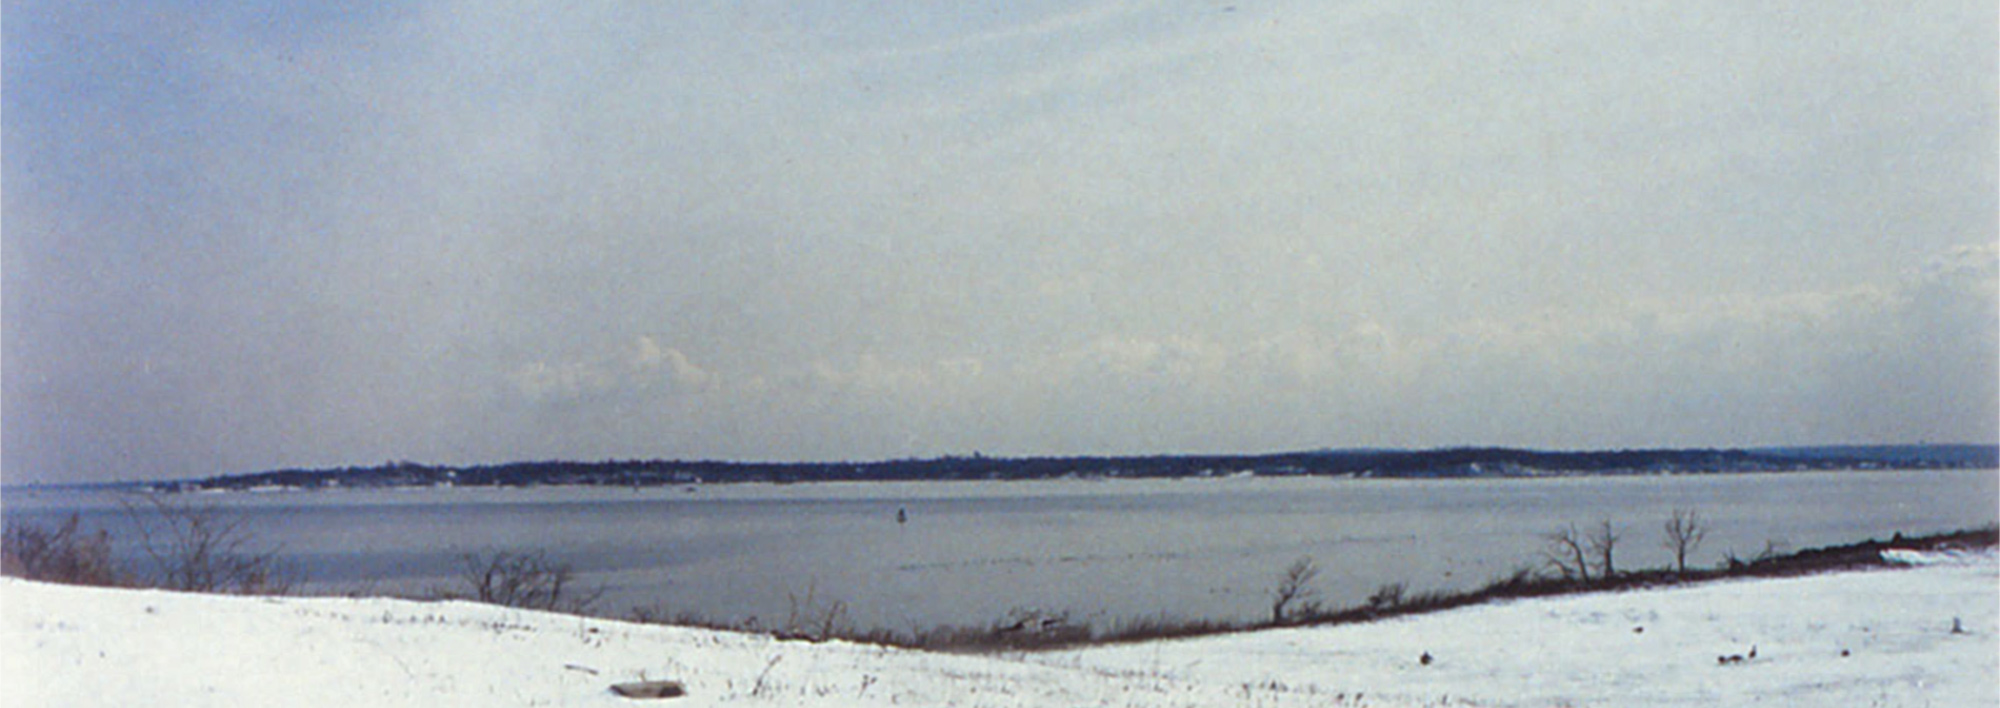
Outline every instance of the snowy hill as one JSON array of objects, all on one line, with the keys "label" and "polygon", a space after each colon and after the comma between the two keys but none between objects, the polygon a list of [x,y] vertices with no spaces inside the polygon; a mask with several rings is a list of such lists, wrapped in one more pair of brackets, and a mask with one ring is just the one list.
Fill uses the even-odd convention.
[{"label": "snowy hill", "polygon": [[612,682],[646,678],[683,680],[690,694],[658,705],[1203,706],[1975,706],[2000,701],[2000,564],[1993,555],[1947,556],[1904,553],[1897,559],[1920,567],[1520,601],[1361,625],[1265,631],[1217,637],[1006,656],[948,655],[842,643],[809,644],[727,632],[641,625],[469,604],[372,599],[226,597],[73,587],[0,579],[0,679],[9,705],[105,705],[606,706],[643,704],[607,692]]}]

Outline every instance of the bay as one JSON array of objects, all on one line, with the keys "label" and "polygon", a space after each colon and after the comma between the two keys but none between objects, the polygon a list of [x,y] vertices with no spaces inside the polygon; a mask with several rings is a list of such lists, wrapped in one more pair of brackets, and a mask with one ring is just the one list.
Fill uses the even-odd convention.
[{"label": "bay", "polygon": [[[1404,583],[1410,591],[1471,588],[1524,567],[1542,568],[1543,535],[1568,523],[1587,528],[1608,519],[1621,534],[1618,566],[1630,569],[1668,564],[1660,527],[1674,509],[1695,509],[1710,532],[1690,564],[1717,566],[1726,557],[2000,523],[2000,472],[1989,471],[1866,471],[1505,479],[1401,480],[1245,477],[1210,479],[701,485],[657,488],[390,489],[176,495],[170,502],[209,505],[242,520],[256,540],[308,575],[304,592],[423,595],[453,589],[463,555],[497,552],[536,553],[575,566],[583,583],[605,587],[595,612],[623,616],[634,606],[773,627],[808,601],[822,609],[839,601],[854,625],[902,630],[946,624],[982,625],[1023,609],[1066,614],[1075,622],[1151,616],[1252,620],[1267,615],[1270,591],[1287,565],[1309,557],[1322,569],[1313,587],[1327,605],[1358,604],[1382,584]],[[73,512],[114,535],[120,557],[140,562],[129,494],[71,489],[10,488],[0,498],[6,522],[53,524]]]}]

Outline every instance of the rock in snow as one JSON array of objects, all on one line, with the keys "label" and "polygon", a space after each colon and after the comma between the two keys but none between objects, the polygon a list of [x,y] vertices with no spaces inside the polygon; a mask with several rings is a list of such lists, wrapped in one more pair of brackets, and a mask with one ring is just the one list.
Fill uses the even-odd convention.
[{"label": "rock in snow", "polygon": [[[628,706],[638,703],[607,690],[607,684],[675,679],[688,693],[671,705],[902,706],[1955,706],[2000,705],[2000,561],[1985,554],[1909,568],[1516,601],[1360,625],[1275,630],[1172,641],[998,656],[939,654],[836,642],[810,644],[737,633],[644,625],[455,602],[325,598],[253,598],[73,587],[0,579],[0,689],[8,705],[353,706]],[[1719,666],[1714,658],[1754,647],[1756,658]],[[1425,666],[1409,659],[1426,653],[1447,658]]]},{"label": "rock in snow", "polygon": [[686,695],[685,687],[678,681],[635,681],[613,684],[610,688],[611,692],[622,697],[636,699],[659,699],[680,697]]}]

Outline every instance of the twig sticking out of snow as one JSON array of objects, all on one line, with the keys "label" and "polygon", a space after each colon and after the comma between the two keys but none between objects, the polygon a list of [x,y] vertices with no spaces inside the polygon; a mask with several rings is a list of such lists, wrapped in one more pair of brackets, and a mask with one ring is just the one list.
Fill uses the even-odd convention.
[{"label": "twig sticking out of snow", "polygon": [[751,696],[763,696],[767,688],[766,680],[774,667],[782,660],[783,655],[779,654],[772,657],[757,678],[751,692]]}]

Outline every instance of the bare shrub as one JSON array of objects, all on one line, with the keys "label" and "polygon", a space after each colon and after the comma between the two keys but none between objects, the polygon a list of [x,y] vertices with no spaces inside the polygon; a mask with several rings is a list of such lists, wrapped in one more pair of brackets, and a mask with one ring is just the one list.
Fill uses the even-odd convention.
[{"label": "bare shrub", "polygon": [[795,593],[788,593],[789,608],[786,621],[779,633],[780,637],[810,639],[816,641],[823,641],[852,633],[852,627],[847,616],[846,602],[835,600],[821,607],[816,591],[816,581],[810,584],[803,599]]},{"label": "bare shrub", "polygon": [[1469,594],[1444,590],[1430,590],[1416,593],[1404,599],[1401,606],[1403,609],[1421,612],[1447,608],[1469,603],[1477,598]]},{"label": "bare shrub", "polygon": [[1377,609],[1394,609],[1403,603],[1406,592],[1406,584],[1398,582],[1380,586],[1367,600],[1369,607]]},{"label": "bare shrub", "polygon": [[109,534],[101,529],[91,534],[80,531],[80,516],[74,513],[53,530],[34,525],[7,525],[0,537],[0,573],[34,580],[81,585],[113,586],[125,584],[125,577],[112,562]]},{"label": "bare shrub", "polygon": [[1091,641],[1104,642],[1132,642],[1171,638],[1210,635],[1242,629],[1237,623],[1221,620],[1175,618],[1161,614],[1150,616],[1131,617],[1119,620],[1100,636],[1092,637]]},{"label": "bare shrub", "polygon": [[301,579],[301,573],[277,560],[279,549],[258,544],[242,516],[209,504],[181,503],[160,495],[147,495],[142,502],[125,502],[125,509],[138,531],[141,551],[150,564],[153,575],[148,581],[158,587],[182,591],[251,594],[287,594]]},{"label": "bare shrub", "polygon": [[918,646],[949,650],[983,650],[1002,649],[1031,650],[1083,644],[1098,639],[1096,629],[1087,622],[1075,622],[1067,612],[1016,607],[1001,618],[982,628],[941,627],[911,633],[921,642]]},{"label": "bare shrub", "polygon": [[601,598],[605,591],[603,587],[581,588],[576,585],[575,571],[570,564],[550,561],[543,553],[517,553],[501,551],[490,555],[468,554],[462,556],[460,579],[468,593],[465,599],[517,608],[581,613]]},{"label": "bare shrub", "polygon": [[655,603],[648,605],[636,605],[630,608],[627,618],[636,623],[725,629],[734,627],[719,620],[713,619],[691,610],[673,610],[660,603]]},{"label": "bare shrub", "polygon": [[1622,537],[1607,518],[1593,529],[1587,540],[1590,551],[1595,558],[1597,574],[1600,579],[1606,580],[1616,577],[1617,573],[1614,561],[1614,551]]},{"label": "bare shrub", "polygon": [[1564,579],[1585,583],[1590,581],[1590,566],[1588,558],[1588,543],[1574,523],[1551,531],[1543,536],[1545,543],[1544,556],[1548,564],[1557,570]]},{"label": "bare shrub", "polygon": [[1516,596],[1530,591],[1538,585],[1546,583],[1533,565],[1522,565],[1516,567],[1510,574],[1493,579],[1474,593],[1476,594],[1501,597]]},{"label": "bare shrub", "polygon": [[1731,570],[1741,570],[1758,564],[1776,560],[1785,555],[1787,544],[1781,541],[1767,539],[1764,548],[1749,560],[1745,561],[1738,557],[1733,549],[1725,552],[1726,567]]},{"label": "bare shrub", "polygon": [[1272,623],[1283,623],[1288,615],[1288,608],[1296,601],[1304,601],[1317,593],[1310,585],[1320,571],[1309,556],[1298,559],[1283,573],[1278,584],[1272,593]]},{"label": "bare shrub", "polygon": [[1695,509],[1675,508],[1663,526],[1663,546],[1674,554],[1676,572],[1685,573],[1687,569],[1687,557],[1697,549],[1708,532],[1708,528],[1702,524]]}]

